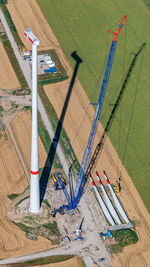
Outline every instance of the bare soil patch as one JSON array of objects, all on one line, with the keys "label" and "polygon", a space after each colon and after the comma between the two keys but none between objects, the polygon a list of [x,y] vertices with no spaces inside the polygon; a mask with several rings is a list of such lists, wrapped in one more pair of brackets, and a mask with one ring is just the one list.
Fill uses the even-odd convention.
[{"label": "bare soil patch", "polygon": [[0,88],[2,89],[6,89],[10,90],[19,89],[20,87],[20,85],[16,75],[13,69],[8,57],[1,41],[0,39],[0,78],[1,76],[0,83]]},{"label": "bare soil patch", "polygon": [[[102,152],[93,171],[93,175],[95,179],[95,170],[97,170],[102,177],[102,170],[105,169],[108,174],[111,183],[116,183],[116,179],[118,179],[121,171],[121,183],[122,189],[120,195],[120,199],[131,221],[132,219],[136,224],[136,230],[139,237],[139,242],[135,245],[130,246],[124,249],[122,253],[113,256],[113,260],[114,266],[118,267],[127,266],[131,267],[136,265],[139,266],[149,266],[150,258],[149,252],[150,250],[150,216],[144,205],[129,176],[122,164],[118,156],[109,139],[107,138]],[[67,72],[70,78],[66,81],[61,83],[48,85],[44,87],[45,91],[53,106],[59,118],[62,110],[72,74],[72,69],[48,24],[45,19],[35,0],[31,1],[29,0],[24,1],[8,0],[8,8],[20,36],[26,47],[30,46],[23,36],[23,32],[26,27],[32,27],[34,33],[38,36],[41,41],[40,50],[53,48],[56,49],[57,53]],[[88,115],[78,136],[74,141],[75,135],[81,124],[84,114],[89,102],[87,96],[78,80],[74,85],[67,111],[63,125],[69,137],[76,154],[80,162],[81,162],[83,154],[89,135],[90,129],[94,114],[94,110],[90,107]],[[96,145],[102,133],[102,127],[99,125],[98,133],[96,137],[95,144]],[[105,186],[106,184],[103,177],[102,179]]]}]

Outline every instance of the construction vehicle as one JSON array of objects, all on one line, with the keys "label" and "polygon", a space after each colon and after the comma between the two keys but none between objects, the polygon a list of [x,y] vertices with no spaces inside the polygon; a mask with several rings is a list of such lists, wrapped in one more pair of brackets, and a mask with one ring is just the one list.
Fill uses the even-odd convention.
[{"label": "construction vehicle", "polygon": [[57,179],[54,174],[51,174],[51,178],[53,179],[54,183],[57,182]]},{"label": "construction vehicle", "polygon": [[54,186],[55,190],[58,190],[59,184],[58,186],[58,181],[54,174],[51,174],[51,177],[54,183]]},{"label": "construction vehicle", "polygon": [[63,183],[66,185],[66,182],[64,178],[63,178],[61,173],[59,173],[59,176]]},{"label": "construction vehicle", "polygon": [[65,235],[64,240],[66,243],[66,244],[70,244],[71,242],[71,241],[69,237],[70,236],[66,236]]},{"label": "construction vehicle", "polygon": [[119,193],[119,185],[114,185],[113,188],[115,193]]},{"label": "construction vehicle", "polygon": [[84,218],[84,216],[81,221],[80,226],[76,229],[77,230],[73,232],[76,236],[77,237],[73,240],[78,240],[76,241],[80,242],[85,239],[81,236],[81,234],[83,231],[82,230],[82,226]]},{"label": "construction vehicle", "polygon": [[[107,237],[108,235],[108,238],[112,238],[112,234],[110,230],[109,231],[108,229],[106,233],[100,232],[99,233],[100,238],[101,237]],[[104,239],[105,239],[106,238],[104,238]]]},{"label": "construction vehicle", "polygon": [[[51,178],[53,179],[55,190],[60,190],[62,187],[59,186],[59,184],[58,180],[55,175],[56,174],[51,174]],[[61,173],[59,173],[59,176],[60,178],[64,184],[65,186],[66,184],[66,182],[64,178],[63,178]]]},{"label": "construction vehicle", "polygon": [[24,51],[25,53],[26,49],[23,45],[22,47],[22,51]]},{"label": "construction vehicle", "polygon": [[[109,30],[110,33],[111,31],[114,35],[110,50],[106,67],[103,81],[98,101],[94,118],[91,129],[87,147],[86,147],[81,165],[81,167],[78,176],[73,196],[73,200],[69,195],[67,191],[66,187],[61,179],[59,173],[57,176],[59,182],[62,188],[68,203],[68,204],[64,209],[64,213],[67,208],[67,211],[71,210],[75,210],[81,197],[83,193],[83,189],[86,182],[87,173],[92,154],[92,150],[100,118],[103,105],[106,92],[110,76],[113,63],[117,45],[118,37],[119,34],[122,29],[124,24],[127,17],[127,15],[126,15],[121,22],[116,33]],[[55,209],[52,211],[54,215],[55,214],[60,211],[59,210],[59,209]],[[60,207],[60,210],[62,212],[63,207],[64,206]]]}]

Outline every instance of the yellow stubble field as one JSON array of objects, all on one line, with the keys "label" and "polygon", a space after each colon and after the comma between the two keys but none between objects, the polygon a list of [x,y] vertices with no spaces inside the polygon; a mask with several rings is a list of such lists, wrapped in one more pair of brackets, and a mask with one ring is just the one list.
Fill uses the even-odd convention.
[{"label": "yellow stubble field", "polygon": [[0,39],[0,78],[1,76],[0,83],[0,88],[3,89],[12,90],[21,88],[20,87],[20,85],[16,75],[13,69],[8,57],[1,41]]},{"label": "yellow stubble field", "polygon": [[[31,150],[31,128],[32,122],[31,113],[28,109],[27,111],[22,111],[12,120],[11,124],[12,130],[14,135],[20,151],[22,155],[28,170],[30,170]],[[41,168],[43,167],[46,160],[46,153],[40,138],[38,138],[39,150],[39,168]]]}]

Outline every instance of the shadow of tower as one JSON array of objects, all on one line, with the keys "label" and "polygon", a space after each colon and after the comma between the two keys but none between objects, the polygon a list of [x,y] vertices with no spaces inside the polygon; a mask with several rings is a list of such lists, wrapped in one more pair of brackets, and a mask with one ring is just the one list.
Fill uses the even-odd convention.
[{"label": "shadow of tower", "polygon": [[45,193],[48,181],[54,159],[57,147],[60,136],[63,123],[67,109],[69,102],[72,90],[75,82],[75,78],[76,78],[79,66],[83,61],[82,60],[77,54],[75,50],[71,55],[73,57],[76,62],[76,63],[70,84],[68,90],[66,98],[64,104],[61,114],[60,118],[57,125],[56,130],[51,146],[45,163],[41,177],[40,182],[40,204],[41,204],[44,198]]}]

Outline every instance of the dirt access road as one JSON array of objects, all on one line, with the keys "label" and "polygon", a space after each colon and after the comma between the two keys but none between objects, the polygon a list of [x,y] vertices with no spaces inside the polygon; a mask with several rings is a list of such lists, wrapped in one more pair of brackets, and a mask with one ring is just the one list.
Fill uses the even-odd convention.
[{"label": "dirt access road", "polygon": [[[130,219],[136,221],[136,230],[139,237],[139,241],[137,244],[124,249],[122,253],[113,257],[114,266],[120,267],[125,266],[131,267],[135,265],[143,267],[148,266],[150,261],[149,255],[150,239],[150,216],[136,190],[128,174],[122,165],[115,150],[114,149],[109,139],[107,137],[103,150],[95,168],[101,175],[104,168],[111,178],[111,182],[114,184],[121,170],[122,184],[122,190],[120,196],[121,200]],[[49,26],[35,0],[30,1],[28,0],[21,1],[15,0],[10,0],[7,5],[18,32],[24,43],[23,33],[25,28],[30,26],[41,41],[41,45],[38,49],[55,49],[71,80],[72,69],[64,54],[51,29]],[[81,85],[78,80],[76,80],[70,100],[63,125],[72,143],[74,138],[74,133],[76,133],[79,127],[89,102],[87,97]],[[70,80],[67,80],[66,82],[55,84],[45,86],[45,91],[55,109],[59,118],[70,81]],[[94,112],[91,107],[89,111],[87,120],[80,134],[73,145],[73,147],[80,161],[81,161],[85,145],[87,143],[88,135]],[[101,133],[101,128],[99,127],[96,142],[96,144]],[[80,115],[78,120],[77,117],[78,113]],[[25,44],[28,48],[28,43]],[[74,103],[76,105],[70,105]]]}]

